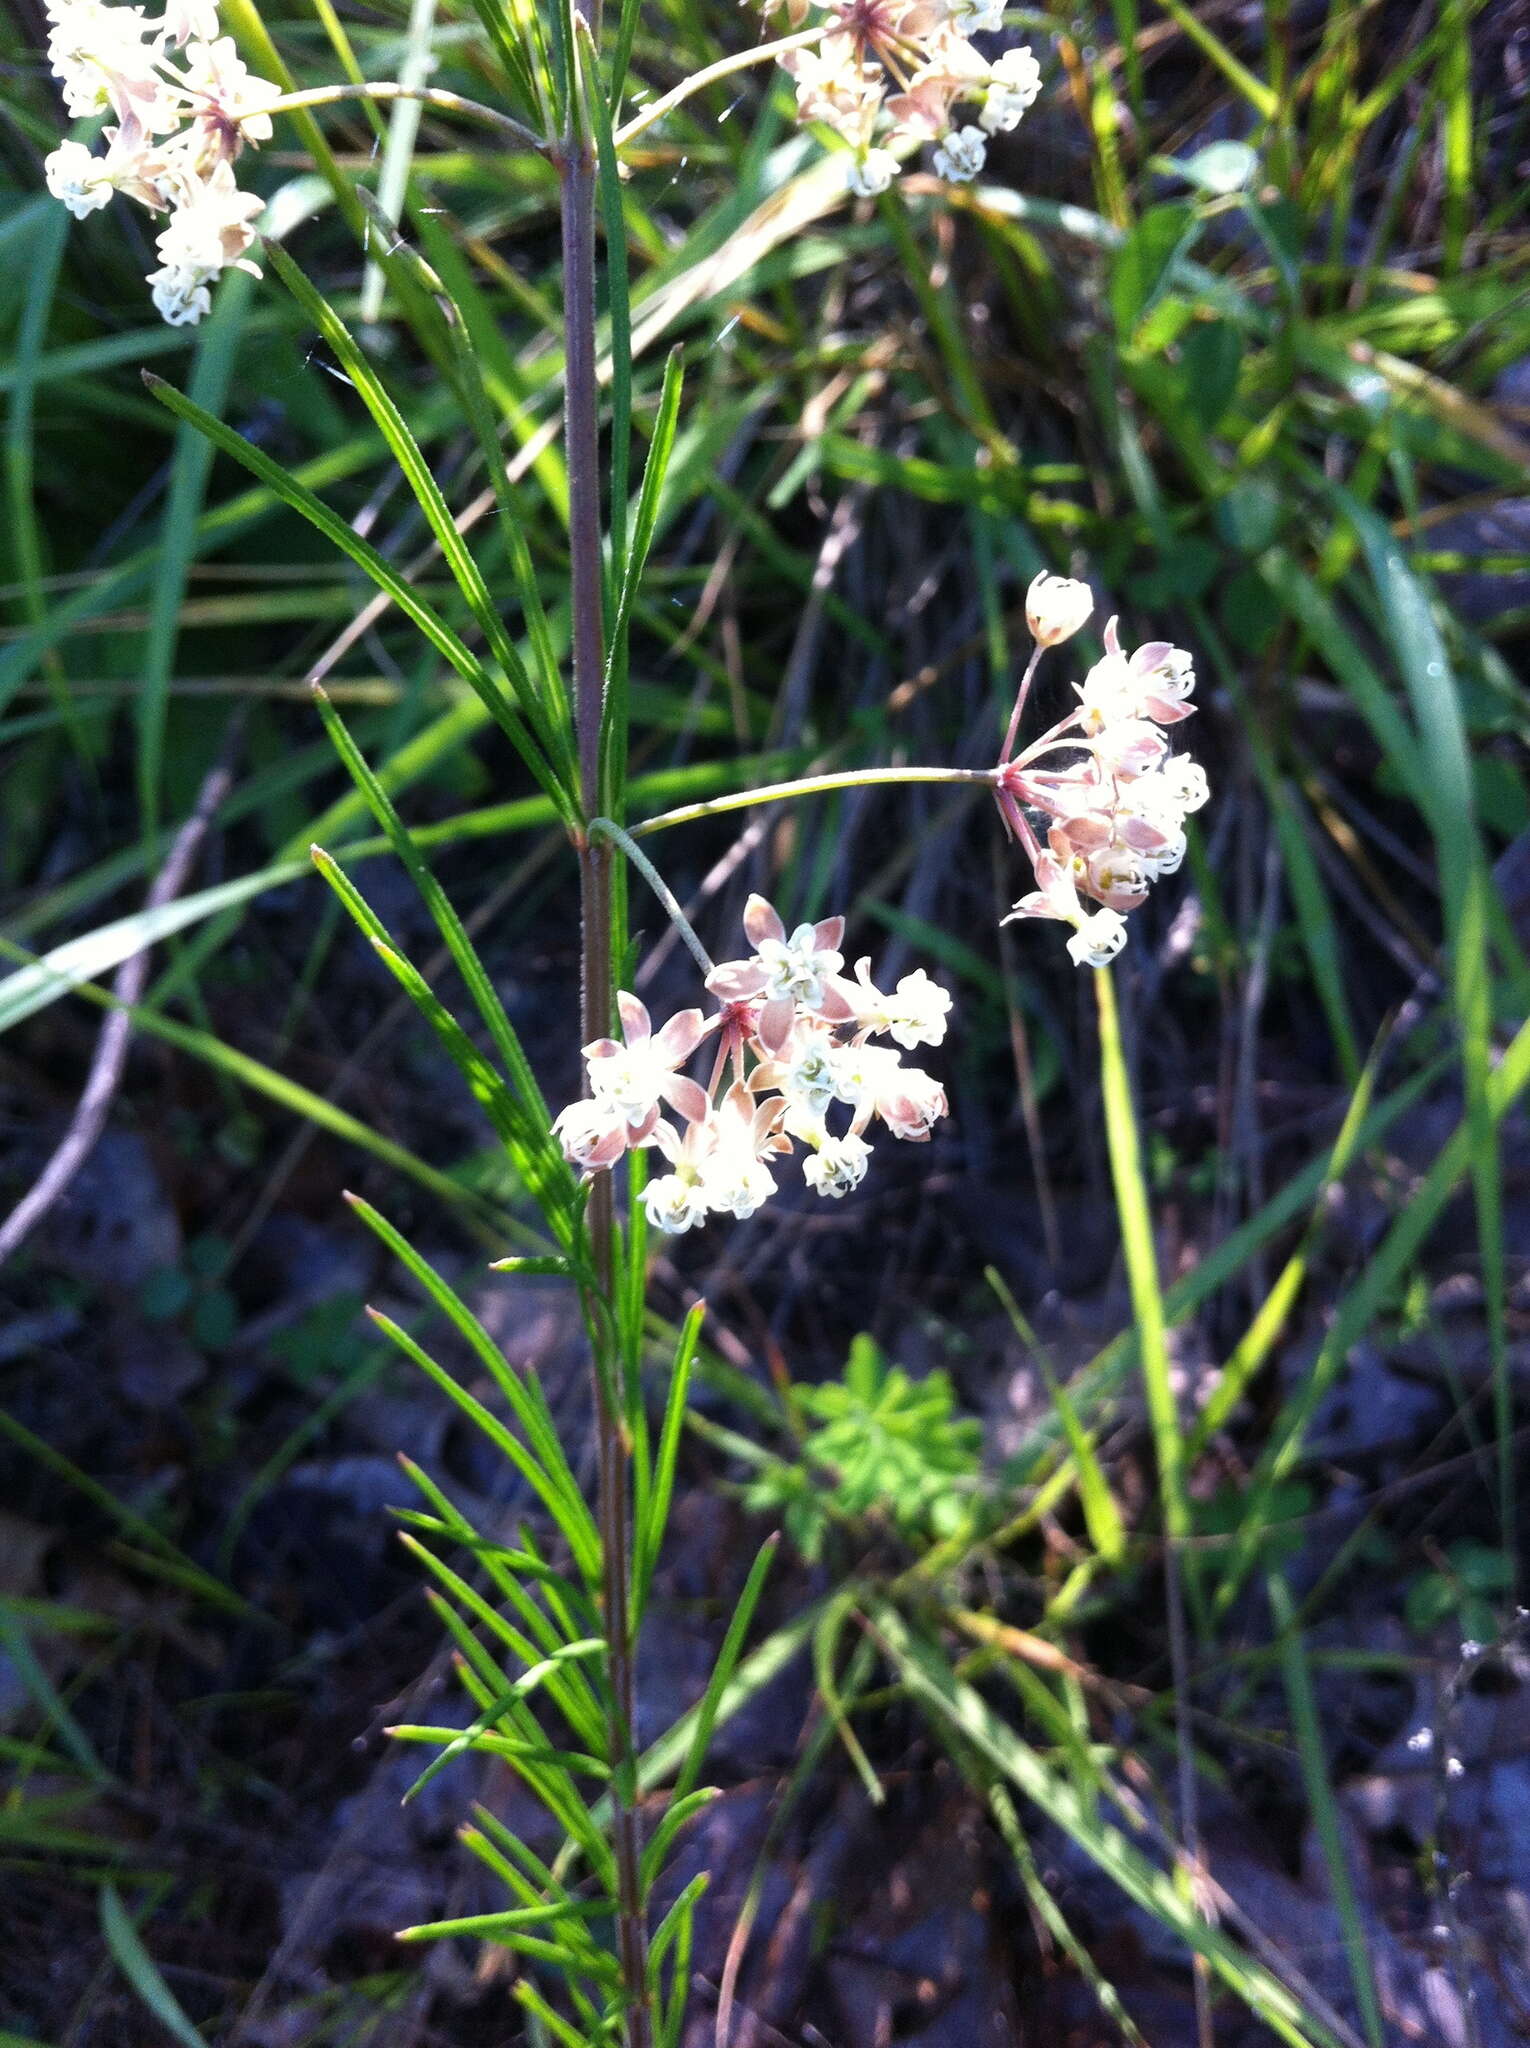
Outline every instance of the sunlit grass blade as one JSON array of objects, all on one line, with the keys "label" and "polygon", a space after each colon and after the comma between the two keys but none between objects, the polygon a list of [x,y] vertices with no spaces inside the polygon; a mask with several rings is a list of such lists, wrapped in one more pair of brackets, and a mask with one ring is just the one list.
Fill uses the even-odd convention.
[{"label": "sunlit grass blade", "polygon": [[1041,1371],[1051,1401],[1057,1413],[1075,1466],[1080,1505],[1090,1537],[1098,1553],[1110,1564],[1120,1564],[1126,1552],[1126,1526],[1091,1437],[1067,1388],[1058,1380],[1046,1350],[1020,1310],[1008,1286],[993,1267],[985,1269],[985,1277],[996,1294],[1022,1342]]},{"label": "sunlit grass blade", "polygon": [[1111,970],[1107,966],[1093,974],[1099,1021],[1101,1070],[1107,1142],[1149,1420],[1154,1444],[1164,1531],[1171,1542],[1183,1538],[1190,1532],[1184,1447],[1166,1338],[1166,1321],[1149,1200]]},{"label": "sunlit grass blade", "polygon": [[1304,1232],[1245,1333],[1228,1358],[1216,1384],[1188,1433],[1187,1454],[1192,1463],[1233,1413],[1286,1326],[1291,1311],[1304,1283],[1310,1259],[1327,1221],[1329,1192],[1339,1186],[1355,1157],[1370,1111],[1376,1068],[1375,1060],[1366,1067],[1353,1093],[1327,1165],[1323,1186],[1317,1191]]},{"label": "sunlit grass blade", "polygon": [[999,1718],[980,1693],[957,1677],[940,1648],[916,1632],[890,1603],[880,1601],[868,1611],[872,1625],[911,1696],[946,1734],[966,1745],[1028,1798],[1134,1903],[1199,1956],[1266,2026],[1292,2048],[1336,2048],[1335,2037],[1308,2014],[1303,2000],[1185,1901],[1171,1877],[1085,1802],[1079,1792]]}]

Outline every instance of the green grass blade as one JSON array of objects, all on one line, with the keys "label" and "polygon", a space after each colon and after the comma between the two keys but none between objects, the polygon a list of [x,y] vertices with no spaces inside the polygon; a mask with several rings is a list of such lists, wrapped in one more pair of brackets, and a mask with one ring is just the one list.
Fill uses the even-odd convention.
[{"label": "green grass blade", "polygon": [[870,1621],[912,1698],[953,1736],[1010,1781],[1083,1851],[1124,1895],[1187,1945],[1290,2048],[1338,2048],[1329,2030],[1308,2018],[1301,1999],[1208,1921],[1182,1897],[1170,1874],[1153,1863],[1085,1800],[1077,1788],[1051,1770],[1041,1756],[1000,1719],[980,1693],[959,1679],[938,1647],[916,1633],[890,1603],[877,1602],[871,1612]]},{"label": "green grass blade", "polygon": [[141,2001],[182,2048],[207,2048],[206,2039],[192,2023],[169,1988],[149,1954],[115,1887],[107,1882],[100,1892],[100,1919],[109,1952]]},{"label": "green grass blade", "polygon": [[1111,971],[1104,967],[1093,974],[1099,1020],[1101,1071],[1107,1140],[1145,1393],[1157,1464],[1161,1509],[1166,1536],[1173,1542],[1189,1534],[1190,1517],[1185,1488],[1185,1454],[1166,1339],[1166,1322],[1149,1201]]}]

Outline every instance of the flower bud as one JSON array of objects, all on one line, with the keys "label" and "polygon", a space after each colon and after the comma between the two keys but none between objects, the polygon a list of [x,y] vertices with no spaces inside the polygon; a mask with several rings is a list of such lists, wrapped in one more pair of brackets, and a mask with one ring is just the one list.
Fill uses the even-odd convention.
[{"label": "flower bud", "polygon": [[1027,624],[1034,640],[1042,647],[1052,648],[1071,638],[1088,619],[1093,609],[1093,596],[1086,584],[1043,571],[1033,579],[1027,592],[1026,603]]}]

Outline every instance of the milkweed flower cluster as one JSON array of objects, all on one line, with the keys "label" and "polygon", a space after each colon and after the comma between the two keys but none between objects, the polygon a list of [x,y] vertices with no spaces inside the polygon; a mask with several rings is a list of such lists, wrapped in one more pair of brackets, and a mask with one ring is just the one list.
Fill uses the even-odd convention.
[{"label": "milkweed flower cluster", "polygon": [[142,7],[104,4],[104,0],[48,0],[48,57],[70,115],[110,115],[103,153],[67,139],[45,159],[46,187],[79,219],[105,206],[118,191],[168,220],[156,243],[161,266],[147,276],[155,307],[170,325],[196,324],[210,309],[210,287],[230,264],[260,274],[247,254],[264,200],[239,189],[232,168],[245,143],[269,140],[273,123],[259,108],[278,97],[278,88],[248,73],[231,38],[219,37],[216,0],[169,0],[163,15],[151,21]]},{"label": "milkweed flower cluster", "polygon": [[[1151,882],[1178,870],[1186,853],[1185,818],[1209,801],[1205,771],[1186,754],[1171,754],[1167,730],[1193,714],[1194,667],[1190,654],[1166,641],[1149,642],[1126,655],[1113,617],[1103,631],[1105,654],[1073,688],[1079,705],[1019,756],[1000,765],[996,792],[1002,816],[1031,859],[1036,887],[1017,902],[1004,922],[1027,918],[1052,919],[1072,927],[1066,950],[1079,965],[1103,966],[1125,947],[1128,914],[1146,901]],[[1093,604],[1086,586],[1061,577],[1037,577],[1028,594],[1027,618],[1039,652],[1072,636],[1086,620]]]},{"label": "milkweed flower cluster", "polygon": [[795,81],[799,121],[824,123],[849,145],[847,182],[854,193],[867,197],[888,189],[900,166],[890,145],[901,137],[935,144],[935,171],[952,182],[968,182],[982,173],[991,136],[1014,128],[1041,91],[1041,74],[1033,52],[1021,45],[990,61],[970,41],[971,34],[1001,30],[1004,0],[766,0],[766,12],[781,10],[795,29],[812,15],[825,31],[818,42],[786,52],[779,60]]},{"label": "milkweed flower cluster", "polygon": [[[714,1215],[751,1216],[777,1189],[773,1167],[800,1147],[804,1180],[821,1196],[841,1198],[864,1178],[877,1126],[899,1139],[925,1142],[948,1106],[943,1088],[929,1073],[903,1063],[900,1052],[943,1042],[952,998],[920,968],[885,993],[873,982],[869,956],[858,961],[853,976],[843,973],[843,917],[801,924],[790,932],[768,901],[755,894],[745,907],[744,928],[754,952],[713,968],[705,983],[719,1007],[708,1017],[698,1008],[683,1009],[655,1032],[646,1006],[626,991],[617,996],[623,1038],[598,1040],[584,1048],[590,1093],[562,1111],[553,1124],[567,1159],[588,1175],[613,1166],[629,1149],[655,1148],[670,1168],[647,1184],[642,1201],[651,1224],[669,1233],[684,1232]],[[710,1049],[710,1078],[705,1086],[681,1070],[704,1045]]]}]

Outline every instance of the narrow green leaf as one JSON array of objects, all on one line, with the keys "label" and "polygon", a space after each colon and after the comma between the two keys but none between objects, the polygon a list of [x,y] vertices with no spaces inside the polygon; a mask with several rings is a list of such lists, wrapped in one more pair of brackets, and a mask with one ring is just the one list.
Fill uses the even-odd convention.
[{"label": "narrow green leaf", "polygon": [[538,743],[500,687],[454,631],[418,595],[402,575],[297,478],[239,434],[160,379],[145,372],[145,383],[155,397],[177,416],[192,423],[218,447],[256,475],[276,497],[310,522],[350,559],[403,611],[473,690],[522,757],[566,824],[573,821],[567,795]]},{"label": "narrow green leaf", "polygon": [[192,2023],[165,1982],[144,1945],[113,1884],[103,1884],[100,1895],[101,1924],[109,1951],[139,1998],[171,2036],[185,2048],[208,2048],[204,2037]]},{"label": "narrow green leaf", "polygon": [[698,1301],[686,1315],[672,1367],[660,1435],[651,1473],[645,1461],[636,1466],[634,1476],[634,1542],[632,1608],[634,1628],[641,1624],[669,1515],[676,1462],[684,1423],[687,1396],[706,1304]]}]

